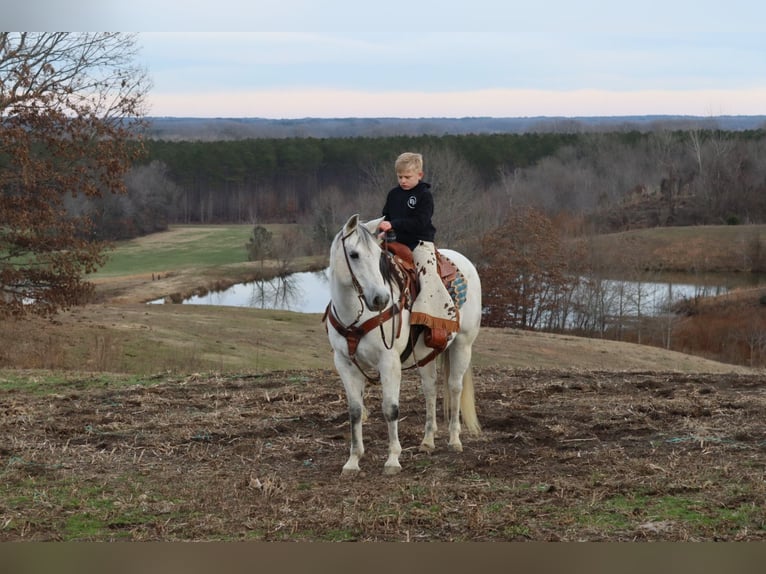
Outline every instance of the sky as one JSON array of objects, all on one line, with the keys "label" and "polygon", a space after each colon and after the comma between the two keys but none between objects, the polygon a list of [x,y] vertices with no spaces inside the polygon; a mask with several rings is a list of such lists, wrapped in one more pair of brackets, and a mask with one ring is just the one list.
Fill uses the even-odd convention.
[{"label": "sky", "polygon": [[460,117],[613,116],[658,114],[707,115],[766,115],[766,2],[759,0],[631,0],[523,0],[386,0],[220,0],[216,2],[165,0],[71,0],[28,0],[22,3],[0,0],[8,28],[40,31],[54,29],[138,31],[139,60],[152,79],[148,115],[186,117],[330,118],[335,117]]}]

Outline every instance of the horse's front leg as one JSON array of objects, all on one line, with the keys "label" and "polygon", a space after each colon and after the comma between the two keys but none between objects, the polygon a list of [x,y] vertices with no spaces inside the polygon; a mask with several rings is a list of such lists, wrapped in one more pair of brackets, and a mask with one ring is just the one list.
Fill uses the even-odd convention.
[{"label": "horse's front leg", "polygon": [[364,414],[363,396],[365,385],[365,380],[352,364],[336,357],[336,367],[341,376],[346,394],[350,426],[350,452],[349,457],[342,470],[343,475],[355,474],[360,471],[359,462],[365,453],[362,429]]},{"label": "horse's front leg", "polygon": [[396,361],[386,362],[380,370],[382,393],[382,406],[384,418],[387,422],[389,441],[388,457],[384,466],[384,474],[393,475],[402,471],[399,459],[402,450],[398,435],[399,407],[399,402],[401,379],[401,366],[396,355]]},{"label": "horse's front leg", "polygon": [[435,436],[437,429],[436,404],[437,400],[437,390],[436,383],[437,373],[435,361],[431,361],[426,365],[420,368],[419,372],[421,379],[421,386],[425,401],[426,411],[426,417],[424,435],[420,445],[419,450],[423,452],[432,452],[435,448]]}]

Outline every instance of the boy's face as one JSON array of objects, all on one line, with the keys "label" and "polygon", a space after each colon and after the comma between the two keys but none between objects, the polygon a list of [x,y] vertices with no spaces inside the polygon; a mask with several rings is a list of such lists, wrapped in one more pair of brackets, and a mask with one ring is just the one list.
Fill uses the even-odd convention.
[{"label": "boy's face", "polygon": [[415,187],[423,177],[423,172],[410,169],[406,170],[398,171],[397,175],[399,186],[403,189],[408,191]]}]

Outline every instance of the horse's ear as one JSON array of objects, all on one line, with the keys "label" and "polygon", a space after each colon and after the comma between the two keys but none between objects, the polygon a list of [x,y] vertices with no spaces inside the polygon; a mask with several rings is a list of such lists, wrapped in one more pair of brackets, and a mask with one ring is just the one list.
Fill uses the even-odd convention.
[{"label": "horse's ear", "polygon": [[381,217],[376,219],[368,221],[363,224],[366,228],[371,234],[376,235],[378,231],[378,227],[385,217]]},{"label": "horse's ear", "polygon": [[359,214],[353,214],[347,221],[344,227],[344,236],[351,232],[357,227],[359,220]]}]

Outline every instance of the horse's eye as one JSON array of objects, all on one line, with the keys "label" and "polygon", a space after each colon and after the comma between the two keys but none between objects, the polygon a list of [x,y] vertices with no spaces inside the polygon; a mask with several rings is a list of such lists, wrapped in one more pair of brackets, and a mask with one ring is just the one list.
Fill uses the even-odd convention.
[{"label": "horse's eye", "polygon": [[350,258],[355,260],[358,259],[359,259],[359,253],[357,252],[351,252],[349,256]]}]

